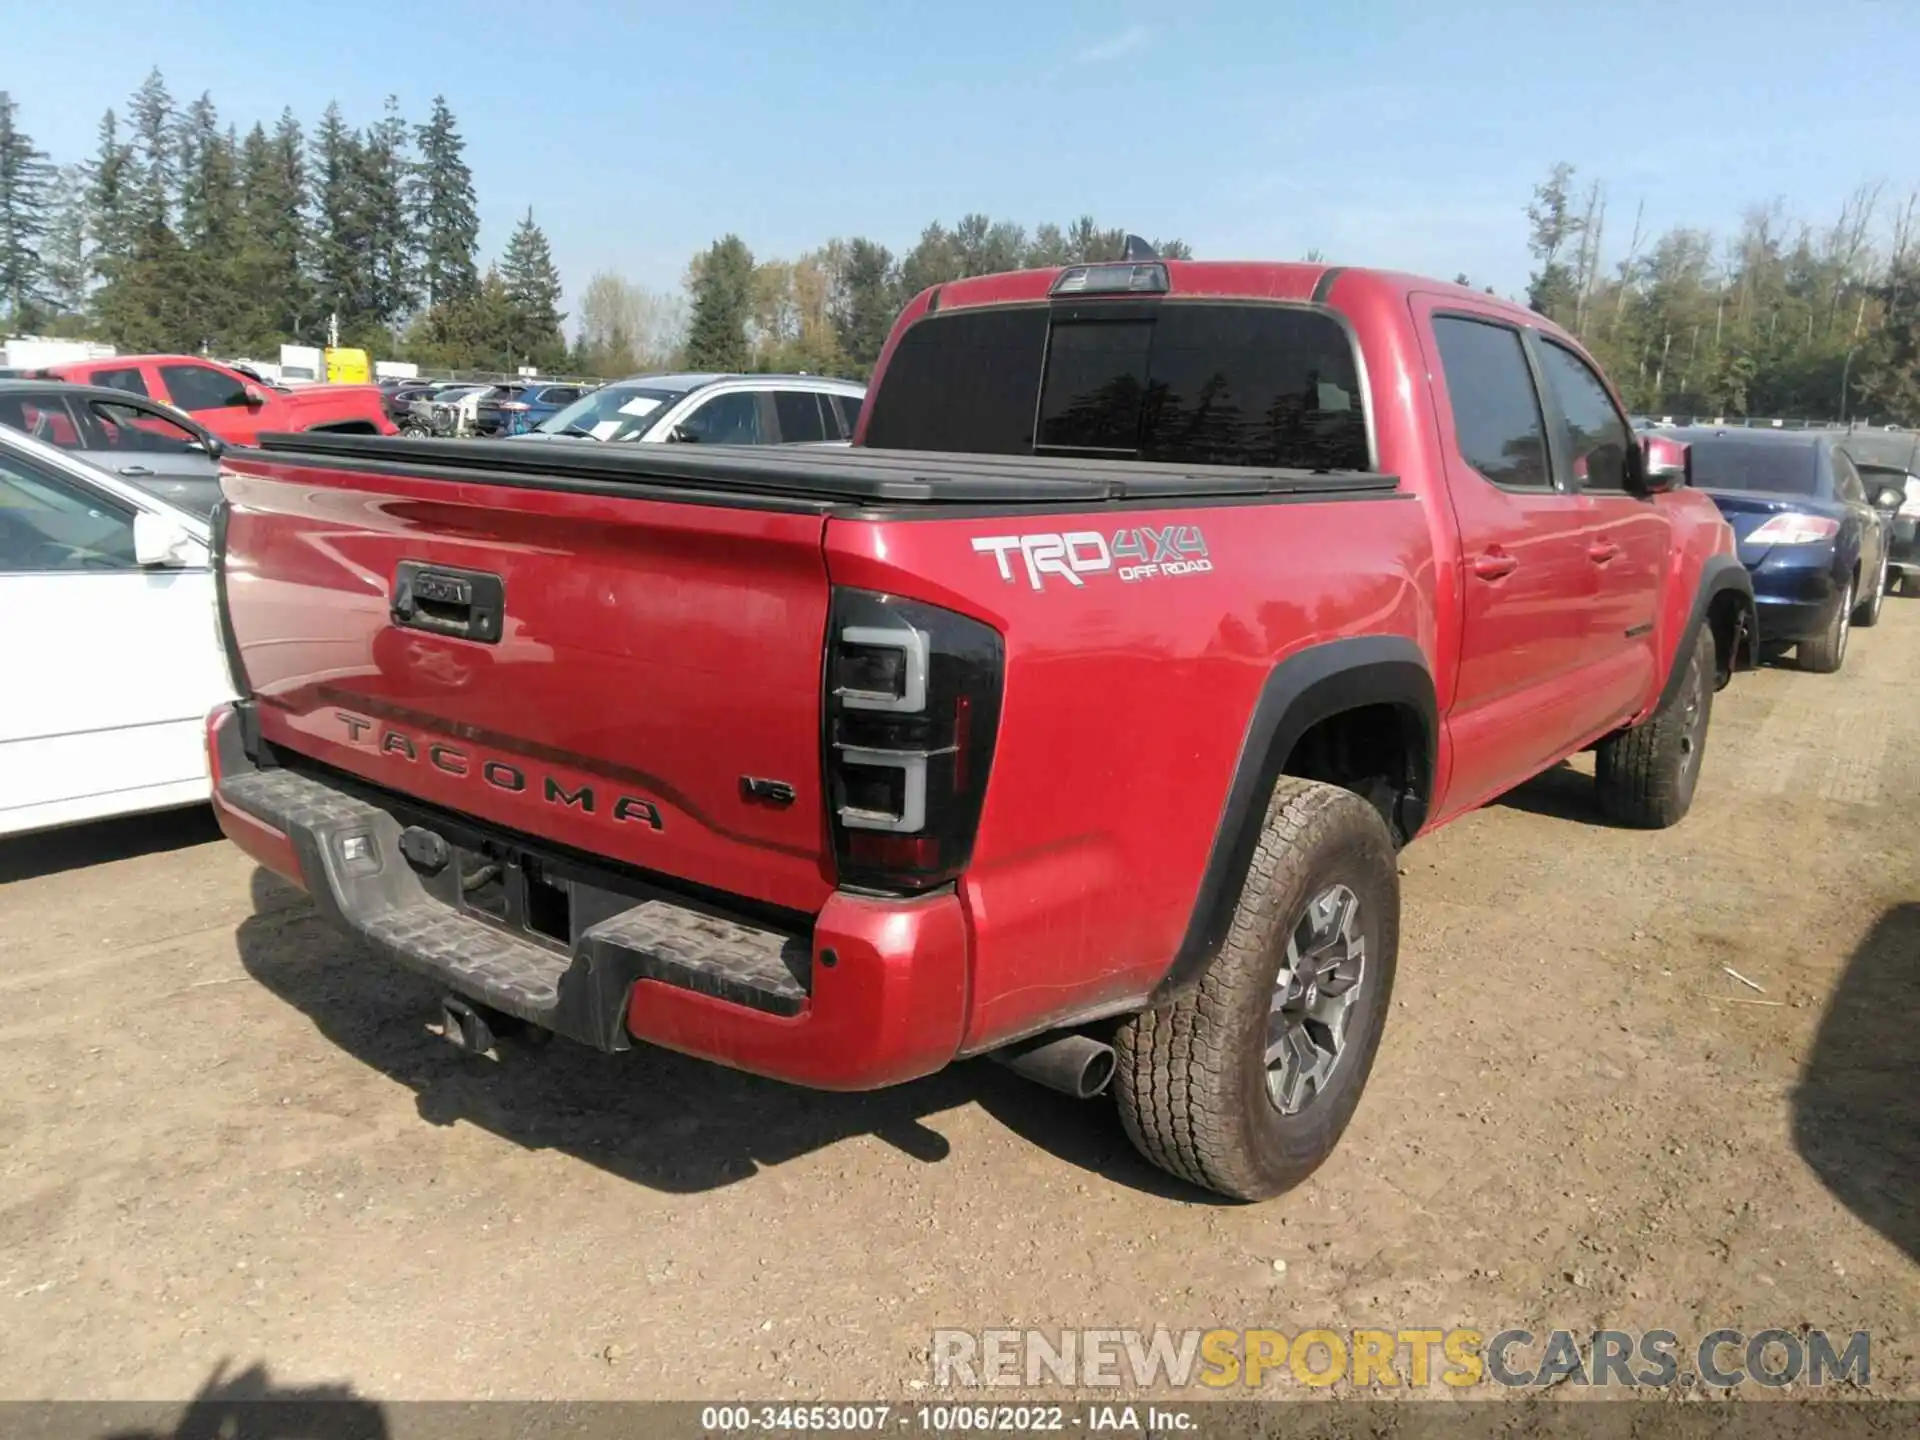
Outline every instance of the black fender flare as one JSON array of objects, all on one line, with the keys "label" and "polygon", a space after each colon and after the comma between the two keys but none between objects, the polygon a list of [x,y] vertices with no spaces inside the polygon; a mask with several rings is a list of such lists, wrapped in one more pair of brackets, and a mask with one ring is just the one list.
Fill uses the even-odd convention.
[{"label": "black fender flare", "polygon": [[1362,636],[1318,644],[1289,656],[1270,671],[1253,709],[1181,945],[1152,997],[1158,1002],[1193,985],[1224,940],[1258,839],[1267,801],[1285,759],[1309,728],[1332,716],[1368,705],[1390,704],[1412,711],[1423,731],[1415,790],[1401,799],[1397,820],[1402,834],[1410,840],[1426,822],[1437,758],[1439,733],[1436,688],[1425,655],[1412,640],[1397,636]]},{"label": "black fender flare", "polygon": [[[1677,693],[1685,673],[1683,661],[1685,647],[1700,625],[1705,624],[1717,596],[1733,591],[1741,597],[1746,626],[1745,645],[1741,645],[1741,635],[1736,631],[1727,668],[1728,677],[1739,670],[1752,668],[1758,661],[1759,624],[1751,576],[1735,555],[1714,554],[1703,563],[1697,588],[1685,623],[1680,632],[1659,697],[1651,714],[1665,708]],[[1743,652],[1748,663],[1741,664]]]}]

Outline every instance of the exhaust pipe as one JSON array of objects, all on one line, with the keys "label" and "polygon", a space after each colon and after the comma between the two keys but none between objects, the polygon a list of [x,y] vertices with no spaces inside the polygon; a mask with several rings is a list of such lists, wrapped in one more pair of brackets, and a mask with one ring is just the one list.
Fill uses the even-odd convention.
[{"label": "exhaust pipe", "polygon": [[1030,1080],[1079,1099],[1089,1099],[1101,1093],[1110,1082],[1116,1063],[1111,1046],[1076,1032],[1054,1033],[1033,1037],[989,1053],[989,1058]]}]

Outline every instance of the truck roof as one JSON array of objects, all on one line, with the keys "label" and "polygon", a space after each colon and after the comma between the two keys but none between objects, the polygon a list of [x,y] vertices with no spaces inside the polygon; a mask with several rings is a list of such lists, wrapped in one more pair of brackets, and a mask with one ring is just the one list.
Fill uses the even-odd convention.
[{"label": "truck roof", "polygon": [[[1393,271],[1307,262],[1157,260],[1168,273],[1168,295],[1304,301],[1325,298],[1336,280],[1351,283],[1358,280],[1388,295],[1456,291],[1482,305],[1534,326],[1548,322],[1524,306],[1451,282]],[[947,282],[929,289],[937,294],[937,309],[1045,300],[1063,274],[1083,266],[1070,265],[996,274]]]}]

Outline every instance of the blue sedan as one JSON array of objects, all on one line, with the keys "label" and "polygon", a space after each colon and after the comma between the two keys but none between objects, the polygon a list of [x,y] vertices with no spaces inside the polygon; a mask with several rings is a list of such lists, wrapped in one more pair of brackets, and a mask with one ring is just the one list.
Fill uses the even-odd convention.
[{"label": "blue sedan", "polygon": [[1685,428],[1661,432],[1690,446],[1691,483],[1714,499],[1736,533],[1739,557],[1753,579],[1762,649],[1778,656],[1793,647],[1801,669],[1823,673],[1838,671],[1844,661],[1850,627],[1876,624],[1887,586],[1890,514],[1877,504],[1893,497],[1868,493],[1859,471],[1839,443],[1846,437],[1824,432],[1776,432],[1736,429]]}]

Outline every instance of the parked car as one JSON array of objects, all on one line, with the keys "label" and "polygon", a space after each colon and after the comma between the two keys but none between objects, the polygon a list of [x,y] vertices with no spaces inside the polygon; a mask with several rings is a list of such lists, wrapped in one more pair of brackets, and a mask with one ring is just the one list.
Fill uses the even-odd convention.
[{"label": "parked car", "polygon": [[225,366],[187,355],[138,355],[67,363],[50,367],[50,373],[67,380],[117,389],[170,404],[228,443],[250,445],[263,433],[317,430],[338,433],[395,434],[380,391],[373,385],[317,385],[286,391],[269,388]]},{"label": "parked car", "polygon": [[0,426],[0,613],[9,617],[0,637],[0,834],[12,834],[109,816],[205,802],[209,787],[203,738],[206,713],[232,695],[212,618],[215,599],[206,522],[73,454]]},{"label": "parked car", "polygon": [[[223,631],[244,696],[208,722],[222,827],[263,864],[319,895],[321,912],[442,986],[448,1038],[480,1051],[511,1021],[614,1051],[644,1040],[803,1085],[874,1089],[983,1053],[1078,1096],[1114,1085],[1126,1131],[1155,1164],[1229,1195],[1265,1197],[1303,1178],[1331,1152],[1358,1102],[1390,1012],[1399,925],[1396,848],[1588,747],[1602,805],[1626,824],[1664,827],[1686,815],[1702,772],[1714,691],[1751,657],[1752,584],[1713,502],[1685,487],[1685,447],[1632,436],[1614,393],[1576,341],[1530,310],[1448,285],[1358,269],[1152,260],[974,277],[918,296],[897,321],[851,447],[737,448],[784,431],[768,393],[715,377],[634,381],[582,401],[575,434],[700,423],[702,444],[465,443],[299,435],[229,459],[222,530]],[[709,386],[748,419],[723,428],[694,413]],[[463,479],[458,507],[417,502]]]},{"label": "parked car", "polygon": [[381,391],[389,418],[397,428],[403,427],[409,415],[412,402],[435,388],[435,382],[416,378],[381,380],[377,386]]},{"label": "parked car", "polygon": [[814,375],[649,374],[612,382],[585,395],[533,428],[524,438],[586,439],[607,442],[742,444],[850,444],[867,390],[855,382]]},{"label": "parked car", "polygon": [[418,436],[452,436],[460,433],[462,403],[489,388],[488,384],[476,382],[452,382],[436,385],[431,390],[416,393],[410,402],[408,419],[402,427],[407,434]]},{"label": "parked car", "polygon": [[497,437],[523,433],[572,404],[590,387],[577,383],[527,381],[495,385],[479,397],[475,409],[474,432],[482,437]]},{"label": "parked car", "polygon": [[1902,595],[1920,595],[1920,495],[1920,433],[1889,428],[1878,431],[1857,431],[1847,434],[1839,443],[1858,468],[1864,486],[1879,508],[1885,510],[1895,491],[1900,495],[1891,523],[1889,541],[1889,564],[1897,577]]},{"label": "parked car", "polygon": [[179,410],[117,390],[53,380],[0,380],[0,423],[66,450],[205,520],[220,497],[217,464],[225,443]]},{"label": "parked car", "polygon": [[1689,447],[1693,484],[1712,497],[1736,532],[1739,558],[1752,577],[1763,649],[1778,656],[1793,648],[1800,669],[1830,674],[1843,666],[1851,627],[1876,625],[1882,609],[1890,563],[1891,513],[1899,505],[1877,487],[1870,493],[1837,432],[1689,428],[1664,432]]}]

